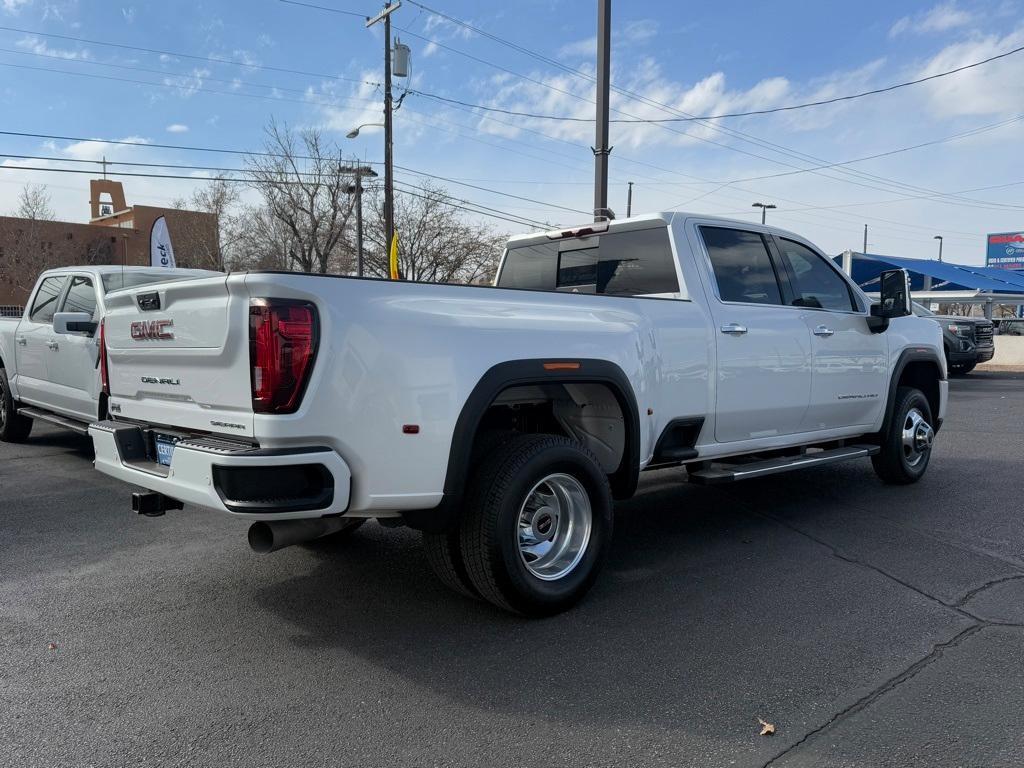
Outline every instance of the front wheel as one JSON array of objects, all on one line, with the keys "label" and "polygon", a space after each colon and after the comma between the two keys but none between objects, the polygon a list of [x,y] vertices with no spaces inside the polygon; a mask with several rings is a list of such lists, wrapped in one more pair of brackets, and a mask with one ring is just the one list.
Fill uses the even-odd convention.
[{"label": "front wheel", "polygon": [[934,436],[930,406],[926,397],[920,390],[910,387],[898,387],[892,419],[887,430],[882,436],[881,451],[871,458],[877,475],[885,482],[891,484],[912,484],[922,477],[929,463]]},{"label": "front wheel", "polygon": [[564,437],[551,435],[524,435],[511,440],[492,452],[471,483],[461,521],[460,538],[462,555],[470,581],[482,597],[504,609],[530,616],[552,615],[570,608],[590,589],[609,553],[613,526],[612,496],[607,478],[596,457],[583,446]]},{"label": "front wheel", "polygon": [[17,414],[17,405],[10,390],[5,368],[0,367],[0,441],[7,442],[23,442],[29,437],[33,424],[33,420]]}]

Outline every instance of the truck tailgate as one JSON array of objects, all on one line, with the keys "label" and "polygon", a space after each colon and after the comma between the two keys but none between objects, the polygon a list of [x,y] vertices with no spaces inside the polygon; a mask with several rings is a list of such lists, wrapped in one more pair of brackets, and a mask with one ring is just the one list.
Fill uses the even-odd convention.
[{"label": "truck tailgate", "polygon": [[249,300],[243,281],[220,276],[162,284],[113,293],[107,297],[104,333],[108,364],[111,414],[119,418],[186,431],[210,432],[252,438],[254,425],[250,379],[248,329]]}]

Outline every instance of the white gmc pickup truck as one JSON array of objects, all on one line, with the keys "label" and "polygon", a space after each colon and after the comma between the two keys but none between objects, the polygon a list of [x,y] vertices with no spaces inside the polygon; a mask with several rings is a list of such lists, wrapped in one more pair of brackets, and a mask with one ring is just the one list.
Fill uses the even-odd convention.
[{"label": "white gmc pickup truck", "polygon": [[287,273],[251,272],[125,291],[108,298],[104,337],[111,419],[90,426],[99,471],[145,488],[133,498],[138,511],[150,515],[191,503],[250,521],[249,544],[260,553],[352,529],[369,517],[422,530],[432,569],[451,588],[527,615],[551,614],[571,606],[591,586],[610,549],[614,500],[634,494],[641,470],[682,465],[681,481],[722,483],[868,456],[884,482],[911,483],[923,476],[946,407],[947,387],[941,332],[933,322],[911,315],[906,272],[884,273],[877,305],[811,244],[793,233],[731,220],[667,213],[512,238],[493,287],[420,284]]},{"label": "white gmc pickup truck", "polygon": [[97,329],[108,292],[123,288],[214,274],[204,270],[172,270],[141,267],[102,266],[83,266],[48,270],[39,275],[22,318],[0,318],[0,441],[16,442],[28,439],[34,420],[46,421],[83,434],[91,422],[106,416],[106,402],[101,393]]}]

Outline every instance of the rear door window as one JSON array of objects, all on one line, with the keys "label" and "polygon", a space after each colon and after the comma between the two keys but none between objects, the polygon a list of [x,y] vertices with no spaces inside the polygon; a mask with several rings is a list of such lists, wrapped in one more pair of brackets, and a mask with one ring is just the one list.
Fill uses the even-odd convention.
[{"label": "rear door window", "polygon": [[92,320],[96,321],[97,300],[96,293],[91,277],[76,275],[72,279],[63,307],[63,312],[80,312],[89,314]]},{"label": "rear door window", "polygon": [[800,243],[782,238],[777,238],[783,261],[790,274],[795,296],[792,302],[794,306],[849,312],[856,309],[849,286],[833,267],[820,255]]},{"label": "rear door window", "polygon": [[43,324],[51,323],[56,312],[59,299],[64,289],[67,279],[66,275],[46,277],[41,284],[34,299],[30,315],[30,321]]},{"label": "rear door window", "polygon": [[768,244],[764,236],[759,233],[737,229],[714,227],[700,227],[700,231],[709,255],[721,300],[727,302],[766,304],[783,304],[779,281],[771,258]]},{"label": "rear door window", "polygon": [[628,296],[678,293],[679,287],[674,258],[666,226],[647,229],[610,233],[581,240],[558,240],[547,243],[509,248],[497,283],[497,287]]}]

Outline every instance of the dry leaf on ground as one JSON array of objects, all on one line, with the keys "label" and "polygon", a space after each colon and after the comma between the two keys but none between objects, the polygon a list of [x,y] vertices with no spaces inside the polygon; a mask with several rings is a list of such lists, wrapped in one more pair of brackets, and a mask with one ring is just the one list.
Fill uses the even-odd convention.
[{"label": "dry leaf on ground", "polygon": [[774,735],[776,730],[774,724],[768,722],[759,717],[758,716],[758,721],[762,727],[760,733],[761,736],[767,736]]}]

